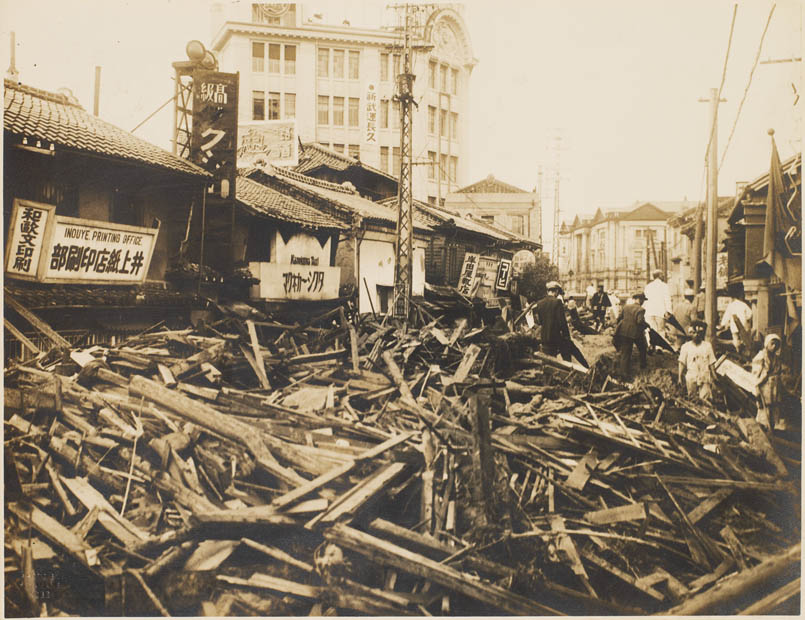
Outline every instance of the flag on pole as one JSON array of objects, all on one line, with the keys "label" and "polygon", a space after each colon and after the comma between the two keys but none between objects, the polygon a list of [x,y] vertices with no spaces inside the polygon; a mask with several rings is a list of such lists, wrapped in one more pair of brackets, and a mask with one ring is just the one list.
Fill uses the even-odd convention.
[{"label": "flag on pole", "polygon": [[801,262],[793,257],[787,238],[791,236],[791,230],[797,231],[801,229],[801,198],[795,186],[793,195],[789,197],[784,179],[783,172],[772,130],[768,130],[771,137],[771,159],[765,217],[763,256],[758,265],[764,265],[782,280],[789,289],[801,290]]}]

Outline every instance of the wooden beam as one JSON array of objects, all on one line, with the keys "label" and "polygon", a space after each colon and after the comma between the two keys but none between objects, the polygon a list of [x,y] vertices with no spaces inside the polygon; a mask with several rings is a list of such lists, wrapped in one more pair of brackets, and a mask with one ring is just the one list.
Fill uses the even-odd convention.
[{"label": "wooden beam", "polygon": [[34,327],[41,332],[54,343],[57,347],[69,349],[72,345],[64,338],[60,335],[48,324],[24,306],[16,299],[13,296],[7,287],[5,287],[5,303],[29,322]]},{"label": "wooden beam", "polygon": [[338,524],[325,531],[325,538],[336,544],[352,550],[378,564],[392,566],[403,571],[432,581],[472,599],[480,601],[506,613],[514,615],[562,615],[558,611],[498,586],[489,584],[461,573],[454,569],[345,525]]},{"label": "wooden beam", "polygon": [[38,347],[19,330],[4,316],[4,325],[9,332],[21,342],[23,346],[29,350],[35,355],[39,355],[41,352]]}]

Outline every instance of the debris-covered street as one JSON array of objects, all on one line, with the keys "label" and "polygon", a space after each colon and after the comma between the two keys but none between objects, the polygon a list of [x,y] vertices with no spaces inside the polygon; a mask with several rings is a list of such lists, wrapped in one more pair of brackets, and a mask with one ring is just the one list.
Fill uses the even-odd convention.
[{"label": "debris-covered street", "polygon": [[[771,444],[747,411],[705,407],[656,388],[656,379],[623,385],[607,373],[608,352],[595,357],[590,371],[535,351],[533,336],[484,323],[467,310],[424,302],[416,306],[417,321],[406,326],[391,318],[360,317],[341,306],[299,325],[243,319],[230,312],[201,327],[169,331],[160,325],[112,346],[51,350],[32,363],[14,365],[6,371],[7,614],[28,616],[32,599],[48,603],[48,614],[113,615],[327,615],[332,613],[383,615],[552,614],[763,613],[788,591],[800,554],[799,444],[776,437]],[[607,336],[586,338],[581,347],[593,351]],[[655,367],[650,378],[669,372]]]},{"label": "debris-covered street", "polygon": [[3,297],[4,617],[573,616],[797,615],[801,613],[802,301],[801,8],[797,2],[598,2],[594,0],[516,2],[386,3],[367,0],[272,2],[230,0],[61,0],[47,3],[1,2],[3,66]]}]

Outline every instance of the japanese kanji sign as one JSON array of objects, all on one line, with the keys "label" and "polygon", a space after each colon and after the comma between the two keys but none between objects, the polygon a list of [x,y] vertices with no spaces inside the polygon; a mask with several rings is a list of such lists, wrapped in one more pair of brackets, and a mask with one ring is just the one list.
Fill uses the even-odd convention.
[{"label": "japanese kanji sign", "polygon": [[237,164],[240,168],[258,166],[265,163],[281,166],[296,166],[298,162],[298,143],[295,119],[263,121],[251,123],[240,123],[238,130]]},{"label": "japanese kanji sign", "polygon": [[374,83],[368,83],[365,98],[366,103],[364,124],[366,129],[365,134],[365,142],[368,144],[377,144],[377,118],[378,108],[377,89]]},{"label": "japanese kanji sign", "polygon": [[226,73],[203,70],[196,70],[193,75],[193,115],[190,156],[192,161],[215,175],[216,179],[229,181],[231,195],[233,191],[236,174],[236,163],[239,75],[235,73]]},{"label": "japanese kanji sign", "polygon": [[144,281],[147,275],[158,232],[154,229],[56,216],[52,235],[43,258],[43,282],[86,282],[112,284],[130,284]]},{"label": "japanese kanji sign", "polygon": [[255,299],[274,300],[324,300],[337,298],[340,281],[340,268],[322,265],[284,264],[261,262],[250,262],[249,267],[250,271],[254,277],[260,280],[260,284],[252,287],[251,297]]},{"label": "japanese kanji sign", "polygon": [[471,296],[474,292],[476,285],[476,275],[479,263],[479,255],[474,253],[466,253],[459,278],[458,286],[458,290],[462,295]]},{"label": "japanese kanji sign", "polygon": [[5,266],[6,276],[32,280],[37,279],[40,257],[54,216],[55,206],[21,200],[14,201],[6,247]]}]

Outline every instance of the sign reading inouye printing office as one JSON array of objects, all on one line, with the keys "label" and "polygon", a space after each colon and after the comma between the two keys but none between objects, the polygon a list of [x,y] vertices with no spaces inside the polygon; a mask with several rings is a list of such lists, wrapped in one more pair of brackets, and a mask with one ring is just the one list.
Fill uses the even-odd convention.
[{"label": "sign reading inouye printing office", "polygon": [[[6,275],[52,283],[130,284],[143,282],[147,275],[159,230],[155,229],[52,215],[53,206],[30,204],[17,200],[12,216],[13,226],[10,231],[6,259]],[[41,223],[41,229],[35,226],[34,235],[30,232],[34,222]],[[30,255],[30,263],[17,257]]]}]

